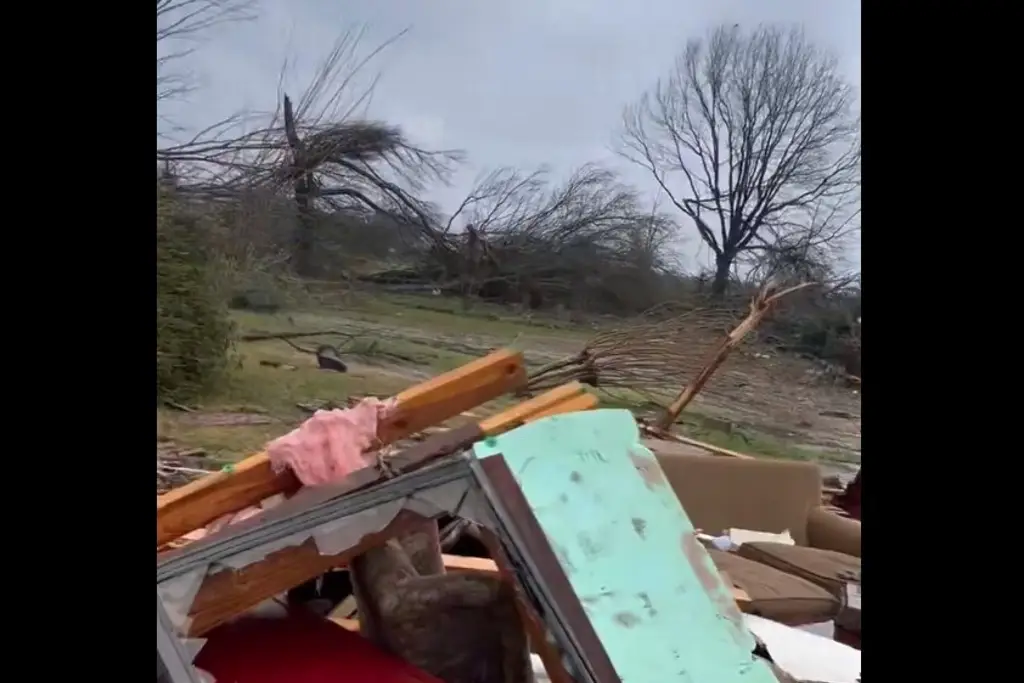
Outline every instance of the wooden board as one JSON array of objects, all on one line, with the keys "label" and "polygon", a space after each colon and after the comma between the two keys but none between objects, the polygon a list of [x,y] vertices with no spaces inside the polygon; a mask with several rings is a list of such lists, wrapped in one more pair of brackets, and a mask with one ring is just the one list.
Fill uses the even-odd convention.
[{"label": "wooden board", "polygon": [[[538,411],[524,420],[524,424],[555,415],[590,410],[596,408],[599,402],[597,397],[592,394],[586,393],[580,393],[557,404]],[[580,387],[581,392],[584,390]]]},{"label": "wooden board", "polygon": [[[494,560],[486,558],[467,557],[444,554],[443,561],[446,571],[467,572],[474,572],[488,574],[498,574],[499,570]],[[733,598],[741,610],[749,606],[750,602],[749,595],[742,589],[731,585],[730,581],[726,580],[726,584],[730,587]]]},{"label": "wooden board", "polygon": [[642,446],[633,416],[626,410],[597,410],[542,419],[474,447],[494,493],[518,531],[538,571],[599,680],[650,683],[713,681],[717,683],[776,683],[768,665],[751,659],[755,644],[731,593],[696,536],[696,532],[652,453]]},{"label": "wooden board", "polygon": [[[526,379],[526,371],[521,353],[506,349],[500,350],[402,392],[396,396],[397,408],[379,428],[378,435],[382,444],[386,445],[458,415],[464,411],[497,397],[523,385]],[[259,453],[238,463],[233,469],[212,474],[159,496],[157,502],[157,544],[158,548],[225,515],[256,505],[263,499],[278,493],[290,494],[299,488],[299,483],[290,471],[275,474],[266,453]]]},{"label": "wooden board", "polygon": [[579,382],[572,382],[554,388],[536,397],[524,401],[480,422],[480,426],[483,432],[488,435],[496,435],[516,428],[527,422],[531,418],[552,412],[559,413],[574,410],[575,400],[582,396],[586,396],[584,387]]},{"label": "wooden board", "polygon": [[352,558],[422,522],[422,517],[402,510],[390,524],[378,533],[367,535],[354,546],[334,555],[321,555],[313,538],[300,545],[283,549],[239,570],[225,569],[206,577],[194,600],[189,613],[192,620],[188,629],[188,637],[199,637],[215,627],[270,598],[316,577],[333,568],[346,565]]}]

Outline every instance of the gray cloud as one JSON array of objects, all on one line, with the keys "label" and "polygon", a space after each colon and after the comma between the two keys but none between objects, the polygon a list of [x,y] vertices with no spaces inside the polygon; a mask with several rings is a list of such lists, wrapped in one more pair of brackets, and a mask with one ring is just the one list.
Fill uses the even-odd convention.
[{"label": "gray cloud", "polygon": [[619,0],[519,0],[515,2],[472,2],[468,0],[262,0],[258,21],[223,27],[210,34],[187,65],[200,77],[204,88],[167,112],[184,125],[198,126],[245,107],[267,111],[274,108],[282,63],[290,61],[285,83],[290,93],[300,91],[341,32],[358,24],[366,27],[362,44],[366,52],[407,27],[411,31],[372,63],[361,82],[364,87],[375,73],[382,75],[366,113],[402,126],[421,146],[466,149],[470,162],[451,188],[440,189],[433,198],[448,207],[455,205],[481,169],[502,165],[532,167],[547,163],[559,172],[589,161],[606,161],[622,168],[625,177],[643,190],[655,191],[645,173],[617,159],[609,150],[624,107],[665,74],[685,41],[722,23],[758,24],[762,22],[803,24],[812,38],[839,54],[843,70],[854,83],[860,83],[860,3],[813,0],[724,0],[623,2]]}]

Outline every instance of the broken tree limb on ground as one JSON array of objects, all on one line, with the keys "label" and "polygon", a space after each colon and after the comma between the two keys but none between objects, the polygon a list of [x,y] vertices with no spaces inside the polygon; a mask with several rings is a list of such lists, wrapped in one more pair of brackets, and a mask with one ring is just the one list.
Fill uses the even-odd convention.
[{"label": "broken tree limb on ground", "polygon": [[638,419],[638,424],[642,433],[660,440],[667,440],[705,450],[716,455],[746,459],[752,459],[753,456],[717,446],[701,441],[672,433]]},{"label": "broken tree limb on ground", "polygon": [[331,330],[324,330],[320,331],[310,331],[278,333],[254,333],[241,335],[238,339],[243,342],[250,342],[276,340],[287,341],[293,339],[313,337],[334,336],[343,337],[347,340],[352,339],[359,335]]},{"label": "broken tree limb on ground", "polygon": [[668,431],[685,408],[695,397],[736,346],[738,346],[749,333],[754,330],[782,297],[817,283],[804,283],[777,291],[769,284],[763,285],[755,297],[751,300],[749,312],[744,320],[732,330],[715,350],[692,382],[687,384],[667,409],[657,425],[660,429]]},{"label": "broken tree limb on ground", "polygon": [[336,336],[345,338],[342,347],[353,341],[359,335],[328,330],[326,331],[314,331],[275,333],[256,333],[241,335],[238,341],[247,342],[269,341],[275,340],[284,342],[297,351],[316,356],[318,365],[321,369],[330,369],[344,372],[348,370],[341,360],[338,347],[333,345],[320,343],[314,348],[306,348],[293,341],[294,339],[314,337]]}]

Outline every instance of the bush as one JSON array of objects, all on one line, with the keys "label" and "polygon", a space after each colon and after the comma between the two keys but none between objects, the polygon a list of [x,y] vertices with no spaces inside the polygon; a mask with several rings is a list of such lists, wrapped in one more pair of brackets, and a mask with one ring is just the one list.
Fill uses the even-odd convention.
[{"label": "bush", "polygon": [[173,193],[165,189],[158,189],[157,242],[157,389],[159,398],[182,401],[198,398],[216,388],[227,370],[232,346],[233,329],[226,308],[218,296],[213,277],[213,267],[198,217],[174,199]]}]

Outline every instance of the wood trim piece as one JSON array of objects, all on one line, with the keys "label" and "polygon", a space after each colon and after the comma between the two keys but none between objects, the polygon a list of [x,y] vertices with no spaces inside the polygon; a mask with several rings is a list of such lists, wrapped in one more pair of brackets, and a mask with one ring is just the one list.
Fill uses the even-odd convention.
[{"label": "wood trim piece", "polygon": [[[379,440],[386,445],[450,418],[523,385],[527,379],[522,353],[505,349],[497,351],[400,393],[396,396],[397,408],[379,428]],[[260,453],[237,463],[232,470],[215,473],[168,492],[157,498],[157,544],[158,548],[225,515],[259,503],[263,499],[278,493],[292,494],[299,489],[299,483],[290,471],[274,473],[266,453]]]},{"label": "wood trim piece", "polygon": [[399,393],[396,397],[397,408],[382,426],[379,435],[383,443],[392,443],[416,433],[427,427],[438,424],[524,385],[527,378],[525,364],[522,353],[508,349],[502,349]]},{"label": "wood trim piece", "polygon": [[594,395],[589,393],[582,393],[536,413],[523,420],[526,424],[546,417],[573,412],[580,412],[596,408],[599,402],[598,398]]},{"label": "wood trim piece", "polygon": [[480,427],[486,435],[495,435],[509,431],[523,424],[530,418],[546,411],[550,411],[565,402],[575,398],[583,394],[585,390],[579,382],[571,382],[552,389],[540,395],[522,402],[498,414],[480,421]]},{"label": "wood trim piece", "polygon": [[468,557],[447,554],[443,554],[442,559],[446,572],[467,572],[494,575],[499,573],[498,567],[494,560],[486,558]]}]

